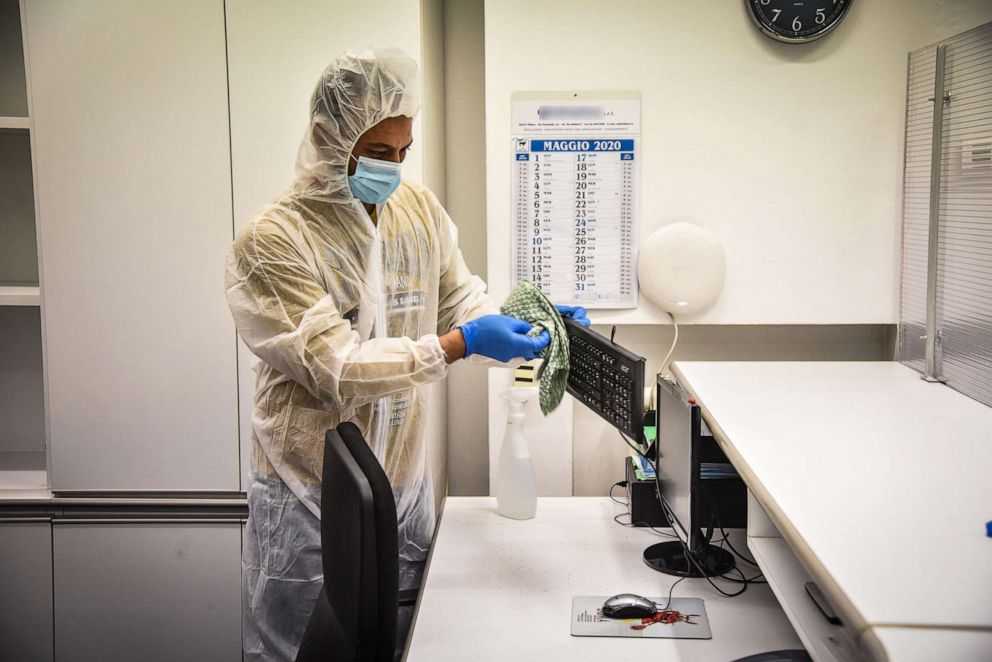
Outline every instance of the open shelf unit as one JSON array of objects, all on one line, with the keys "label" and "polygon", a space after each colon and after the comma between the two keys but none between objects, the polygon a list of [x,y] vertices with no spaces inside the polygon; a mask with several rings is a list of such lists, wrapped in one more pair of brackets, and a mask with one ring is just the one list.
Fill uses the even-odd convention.
[{"label": "open shelf unit", "polygon": [[0,285],[0,306],[40,306],[41,299],[39,287],[30,285]]},{"label": "open shelf unit", "polygon": [[30,128],[30,118],[26,117],[0,117],[0,130],[15,131],[28,131]]},{"label": "open shelf unit", "polygon": [[41,299],[32,161],[32,128],[20,7],[18,0],[0,0],[0,490],[43,490],[48,486],[44,375],[41,324]]}]

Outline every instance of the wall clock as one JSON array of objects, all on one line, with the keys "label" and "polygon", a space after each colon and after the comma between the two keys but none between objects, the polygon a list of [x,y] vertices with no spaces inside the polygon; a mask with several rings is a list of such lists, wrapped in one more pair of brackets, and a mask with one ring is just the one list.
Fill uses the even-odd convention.
[{"label": "wall clock", "polygon": [[791,43],[805,43],[818,39],[831,31],[847,14],[853,0],[744,0],[748,13],[754,23],[766,36],[782,42]]}]

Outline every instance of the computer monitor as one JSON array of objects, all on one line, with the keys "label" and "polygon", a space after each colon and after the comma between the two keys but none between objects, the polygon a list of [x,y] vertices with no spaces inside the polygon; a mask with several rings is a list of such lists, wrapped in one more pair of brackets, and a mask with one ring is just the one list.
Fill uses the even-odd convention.
[{"label": "computer monitor", "polygon": [[673,531],[679,540],[655,544],[645,550],[644,561],[650,567],[663,573],[681,576],[697,577],[722,575],[735,567],[734,557],[725,550],[710,544],[713,518],[709,500],[703,496],[700,473],[702,453],[702,411],[677,384],[658,376],[656,392],[657,437],[653,448],[657,477],[656,483],[659,500]]},{"label": "computer monitor", "polygon": [[[713,521],[709,500],[703,497],[700,480],[702,418],[699,407],[689,403],[689,397],[676,385],[658,377],[656,407],[657,416],[657,440],[648,454],[658,470],[658,497],[668,521],[679,540],[653,545],[644,551],[644,560],[651,568],[671,574],[694,577],[721,575],[735,567],[734,559],[729,552],[709,544],[711,534],[704,534],[699,526]],[[643,441],[643,391],[645,359],[582,325],[565,319],[570,349],[570,368],[566,390],[636,444]]]}]

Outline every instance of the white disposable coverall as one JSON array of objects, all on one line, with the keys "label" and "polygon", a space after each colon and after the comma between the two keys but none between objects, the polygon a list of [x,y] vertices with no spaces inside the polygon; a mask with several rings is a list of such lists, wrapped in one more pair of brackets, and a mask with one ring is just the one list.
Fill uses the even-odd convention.
[{"label": "white disposable coverall", "polygon": [[319,530],[321,470],[325,432],[343,421],[355,421],[383,465],[393,487],[399,527],[400,589],[417,588],[435,523],[435,515],[425,436],[427,404],[422,386],[445,377],[447,365],[438,337],[462,323],[497,310],[485,292],[485,284],[467,269],[458,246],[456,228],[434,195],[424,187],[404,182],[376,212],[376,224],[348,188],[347,161],[358,138],[385,118],[416,115],[419,84],[416,62],[395,48],[345,53],[324,71],[311,99],[311,123],[300,146],[294,184],[284,196],[262,209],[236,238],[226,269],[227,297],[240,337],[259,359],[252,424],[250,510],[244,549],[245,658],[293,658],[322,583]]}]

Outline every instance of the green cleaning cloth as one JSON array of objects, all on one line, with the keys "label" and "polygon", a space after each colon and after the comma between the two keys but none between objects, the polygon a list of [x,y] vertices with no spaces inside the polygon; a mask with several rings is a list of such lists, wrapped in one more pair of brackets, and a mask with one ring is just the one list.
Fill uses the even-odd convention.
[{"label": "green cleaning cloth", "polygon": [[550,301],[530,282],[522,281],[501,306],[501,312],[505,315],[523,320],[533,325],[532,335],[537,335],[546,330],[550,333],[551,342],[541,353],[541,357],[544,361],[540,371],[539,401],[542,413],[546,416],[556,409],[560,403],[565,392],[569,371],[569,349],[567,332],[561,315]]}]

